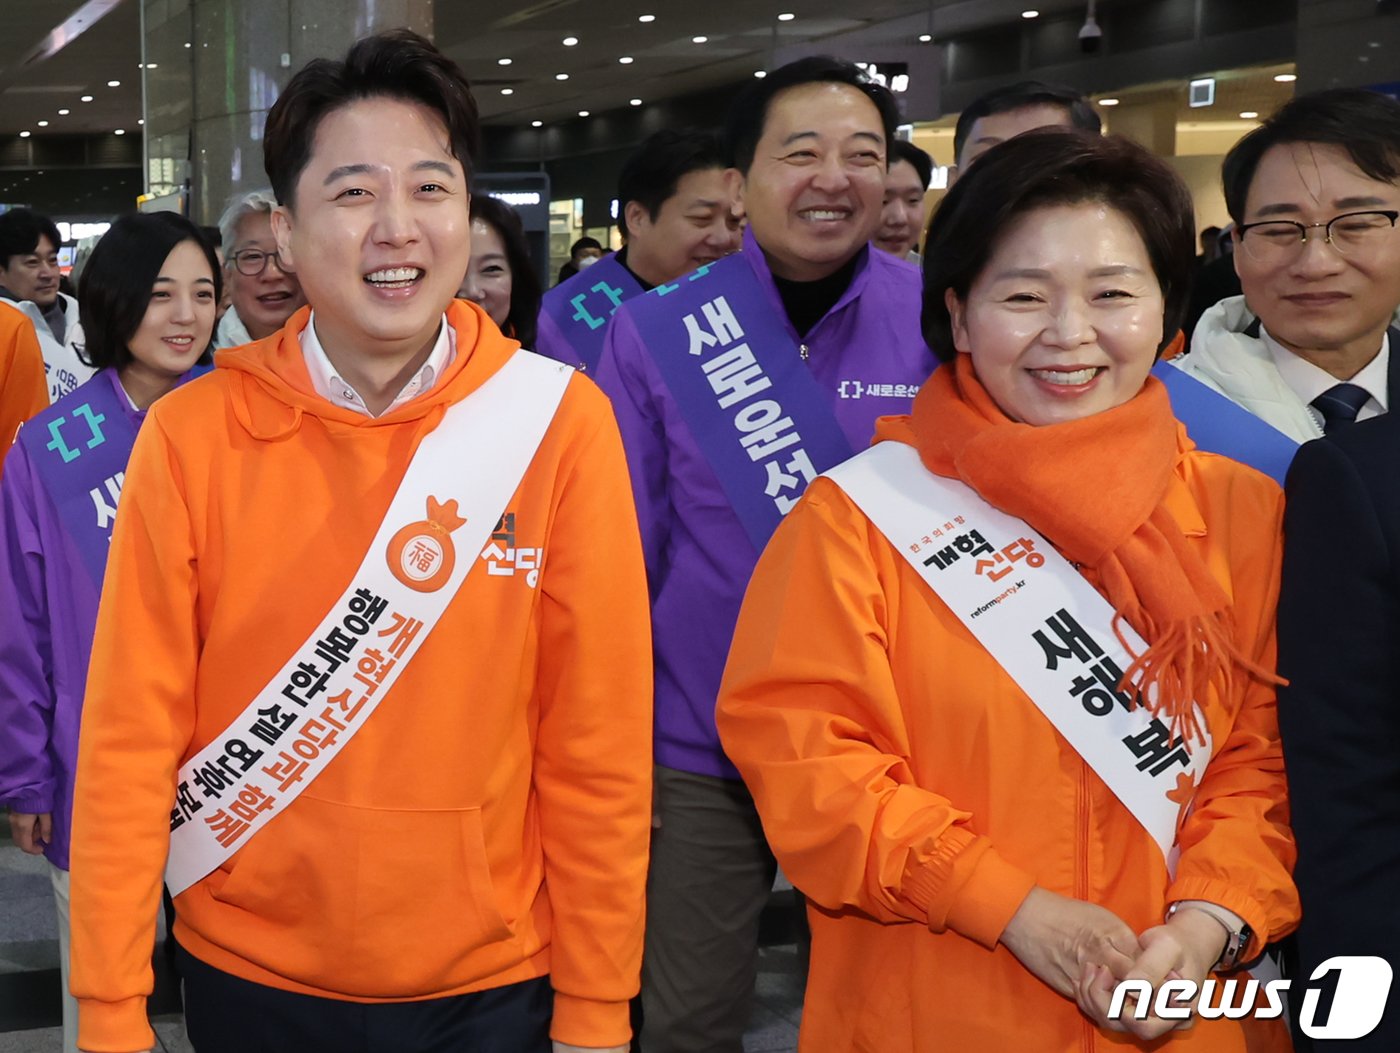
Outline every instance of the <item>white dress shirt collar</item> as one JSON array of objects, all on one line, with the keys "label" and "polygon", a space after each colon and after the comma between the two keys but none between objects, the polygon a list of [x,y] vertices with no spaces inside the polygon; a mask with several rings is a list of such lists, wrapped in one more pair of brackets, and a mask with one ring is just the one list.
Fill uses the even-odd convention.
[{"label": "white dress shirt collar", "polygon": [[[1320,427],[1322,423],[1321,414],[1311,405],[1314,399],[1343,381],[1284,347],[1260,325],[1260,336],[1285,383],[1309,407]],[[1385,333],[1378,352],[1367,365],[1347,382],[1367,390],[1371,397],[1358,412],[1357,420],[1365,420],[1388,412],[1389,337]]]},{"label": "white dress shirt collar", "polygon": [[[374,416],[359,393],[339,375],[324,350],[315,329],[314,310],[299,338],[305,361],[313,387],[317,393],[335,405],[370,417]],[[456,357],[456,334],[444,314],[435,344],[422,368],[410,378],[388,407],[379,416],[389,412],[430,390]]]}]

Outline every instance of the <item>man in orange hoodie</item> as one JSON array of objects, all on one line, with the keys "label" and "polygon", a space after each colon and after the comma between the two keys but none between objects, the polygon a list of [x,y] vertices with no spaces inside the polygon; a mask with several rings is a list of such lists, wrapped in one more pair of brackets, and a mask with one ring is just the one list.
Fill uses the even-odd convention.
[{"label": "man in orange hoodie", "polygon": [[32,326],[21,312],[0,303],[0,459],[4,456],[22,423],[48,406],[43,357]]},{"label": "man in orange hoodie", "polygon": [[468,182],[478,118],[467,84],[457,67],[416,34],[398,31],[358,42],[343,62],[314,61],[296,75],[270,112],[264,141],[279,258],[298,273],[309,304],[276,335],[220,356],[215,371],[154,407],[128,468],[98,624],[79,751],[72,861],[73,973],[83,1050],[128,1053],[154,1044],[144,1011],[162,878],[174,891],[189,1035],[199,1053],[240,1050],[531,1053],[625,1049],[639,968],[650,801],[650,680],[647,593],[620,437],[604,396],[570,369],[518,350],[476,306],[451,300],[469,258]]}]

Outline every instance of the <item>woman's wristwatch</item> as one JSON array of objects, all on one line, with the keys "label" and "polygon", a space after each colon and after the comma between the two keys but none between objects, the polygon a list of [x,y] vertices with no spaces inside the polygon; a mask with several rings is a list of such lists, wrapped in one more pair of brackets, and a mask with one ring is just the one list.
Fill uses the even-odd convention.
[{"label": "woman's wristwatch", "polygon": [[1218,922],[1227,932],[1226,944],[1219,958],[1212,967],[1212,971],[1227,972],[1237,967],[1253,938],[1252,928],[1242,919],[1213,904],[1198,900],[1172,902],[1167,911],[1165,919],[1170,920],[1180,908],[1194,909],[1206,914]]}]

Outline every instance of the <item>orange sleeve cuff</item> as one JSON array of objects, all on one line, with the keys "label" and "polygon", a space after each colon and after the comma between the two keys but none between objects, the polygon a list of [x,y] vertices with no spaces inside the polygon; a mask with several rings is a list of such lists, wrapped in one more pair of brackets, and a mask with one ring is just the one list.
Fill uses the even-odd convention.
[{"label": "orange sleeve cuff", "polygon": [[85,1053],[144,1053],[158,1044],[147,1015],[147,996],[140,995],[117,1002],[107,1002],[90,999],[78,999],[79,1027],[78,1046]]},{"label": "orange sleeve cuff", "polygon": [[630,1005],[628,1001],[614,1002],[594,1000],[567,994],[556,990],[554,994],[554,1009],[550,1035],[553,1041],[586,1048],[606,1048],[626,1045],[631,1041]]},{"label": "orange sleeve cuff", "polygon": [[947,912],[947,927],[991,949],[995,948],[1002,933],[1036,882],[1033,876],[1003,859],[991,846],[987,845],[986,849],[973,864],[971,871],[955,893]]}]

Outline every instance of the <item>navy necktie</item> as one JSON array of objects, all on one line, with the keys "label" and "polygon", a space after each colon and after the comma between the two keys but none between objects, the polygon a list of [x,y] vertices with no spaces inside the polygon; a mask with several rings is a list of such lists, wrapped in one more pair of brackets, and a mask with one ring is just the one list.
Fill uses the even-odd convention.
[{"label": "navy necktie", "polygon": [[1322,414],[1324,431],[1328,435],[1338,428],[1354,423],[1360,410],[1371,397],[1367,390],[1357,385],[1349,383],[1339,383],[1315,398],[1311,404]]}]

